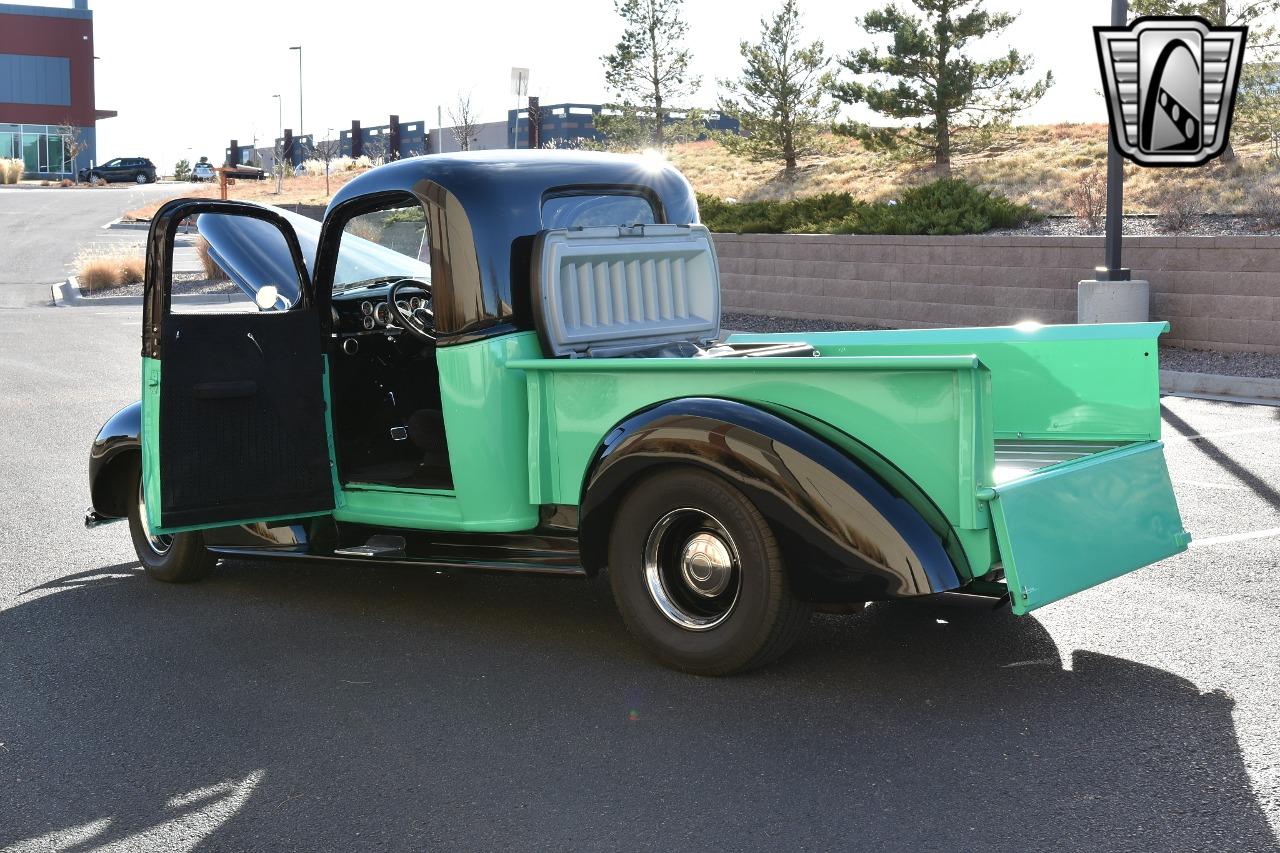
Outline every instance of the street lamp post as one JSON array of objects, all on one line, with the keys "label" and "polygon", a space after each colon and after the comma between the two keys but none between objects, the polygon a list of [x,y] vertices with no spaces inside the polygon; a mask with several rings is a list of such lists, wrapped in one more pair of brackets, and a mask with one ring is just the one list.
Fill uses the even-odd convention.
[{"label": "street lamp post", "polygon": [[[1116,146],[1113,135],[1108,134],[1107,184],[1107,204],[1105,222],[1105,266],[1095,270],[1098,280],[1117,281],[1128,281],[1131,277],[1130,270],[1122,267],[1123,195],[1124,170],[1122,157]],[[1111,22],[1112,27],[1122,27],[1127,24],[1128,0],[1113,0]]]},{"label": "street lamp post", "polygon": [[[1095,268],[1094,279],[1078,282],[1077,322],[1084,323],[1146,322],[1150,315],[1150,282],[1143,280],[1132,280],[1131,271],[1122,266],[1123,160],[1114,140],[1116,128],[1108,135],[1107,202],[1104,244],[1104,265]],[[1112,0],[1111,24],[1115,27],[1126,27],[1128,14],[1128,0]]]},{"label": "street lamp post", "polygon": [[298,137],[305,136],[303,121],[303,87],[302,64],[302,46],[291,46],[289,50],[294,50],[298,51],[299,68],[299,118]]},{"label": "street lamp post", "polygon": [[[282,142],[279,146],[273,145],[273,166],[277,174],[277,196],[282,192],[283,167],[281,162],[283,151]],[[279,93],[271,96],[277,100],[278,108],[278,134],[277,139],[282,139],[283,135],[282,102],[282,97]]]}]

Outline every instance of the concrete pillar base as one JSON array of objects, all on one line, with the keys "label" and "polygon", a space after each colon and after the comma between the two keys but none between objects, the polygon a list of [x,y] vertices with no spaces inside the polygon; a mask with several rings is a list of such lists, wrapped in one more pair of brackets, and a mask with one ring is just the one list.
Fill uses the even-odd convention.
[{"label": "concrete pillar base", "polygon": [[1149,321],[1150,307],[1150,282],[1143,280],[1111,281],[1083,280],[1078,283],[1078,324],[1144,322]]}]

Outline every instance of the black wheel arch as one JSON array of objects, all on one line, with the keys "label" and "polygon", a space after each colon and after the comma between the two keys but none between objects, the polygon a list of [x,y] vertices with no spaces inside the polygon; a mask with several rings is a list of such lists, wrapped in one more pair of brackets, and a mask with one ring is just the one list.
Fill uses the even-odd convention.
[{"label": "black wheel arch", "polygon": [[711,471],[734,485],[753,502],[769,522],[783,550],[791,582],[801,596],[821,601],[860,601],[925,595],[959,588],[969,567],[958,570],[938,533],[913,506],[854,459],[821,438],[782,417],[746,403],[718,398],[688,398],[665,402],[632,415],[612,429],[600,445],[584,480],[580,513],[580,546],[584,567],[594,573],[606,564],[611,523],[622,496],[650,473],[678,464]]},{"label": "black wheel arch", "polygon": [[92,507],[103,517],[126,518],[133,497],[130,490],[133,467],[141,461],[141,402],[135,402],[114,414],[100,429],[91,447],[88,473]]}]

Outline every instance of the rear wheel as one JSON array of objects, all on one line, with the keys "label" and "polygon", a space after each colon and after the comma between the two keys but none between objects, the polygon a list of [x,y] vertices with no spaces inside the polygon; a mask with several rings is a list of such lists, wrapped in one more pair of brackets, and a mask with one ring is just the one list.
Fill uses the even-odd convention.
[{"label": "rear wheel", "polygon": [[146,184],[148,181],[147,176],[144,172],[140,172],[136,175],[135,180],[137,184]]},{"label": "rear wheel", "polygon": [[156,534],[148,524],[139,470],[135,475],[131,492],[134,497],[130,502],[128,518],[131,536],[138,558],[149,577],[160,581],[180,583],[198,580],[208,575],[216,563],[216,557],[205,548],[201,534],[197,532],[170,534]]},{"label": "rear wheel", "polygon": [[725,675],[761,666],[779,657],[792,645],[812,613],[812,605],[797,598],[790,589],[776,540],[764,518],[743,494],[719,477],[693,469],[666,471],[643,481],[625,497],[615,517],[609,548],[609,574],[615,600],[627,627],[654,656],[669,666],[701,675]]}]

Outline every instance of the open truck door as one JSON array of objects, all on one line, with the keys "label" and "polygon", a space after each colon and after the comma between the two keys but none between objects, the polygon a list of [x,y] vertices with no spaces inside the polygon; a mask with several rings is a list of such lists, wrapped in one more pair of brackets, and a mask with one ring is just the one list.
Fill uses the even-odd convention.
[{"label": "open truck door", "polygon": [[[148,236],[143,325],[142,416],[142,492],[151,530],[162,533],[324,514],[335,507],[328,440],[321,327],[304,258],[291,225],[275,211],[244,203],[176,200],[160,208]],[[179,266],[193,268],[194,252],[205,252],[204,276],[229,279],[253,297],[253,302],[174,311],[175,241],[183,227]],[[189,238],[196,234],[208,247],[197,247]]]}]

